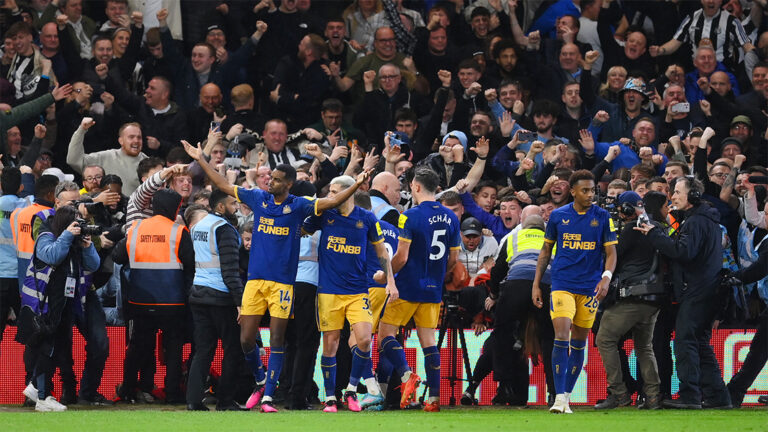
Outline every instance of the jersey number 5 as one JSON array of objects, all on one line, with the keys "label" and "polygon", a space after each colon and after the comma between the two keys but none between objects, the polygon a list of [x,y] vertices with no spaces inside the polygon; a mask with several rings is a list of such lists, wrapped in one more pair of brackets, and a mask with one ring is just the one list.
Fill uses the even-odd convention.
[{"label": "jersey number 5", "polygon": [[444,242],[440,240],[440,237],[445,236],[447,230],[435,230],[432,237],[431,248],[437,247],[438,249],[437,253],[430,253],[429,259],[436,261],[442,259],[446,251],[446,247]]}]

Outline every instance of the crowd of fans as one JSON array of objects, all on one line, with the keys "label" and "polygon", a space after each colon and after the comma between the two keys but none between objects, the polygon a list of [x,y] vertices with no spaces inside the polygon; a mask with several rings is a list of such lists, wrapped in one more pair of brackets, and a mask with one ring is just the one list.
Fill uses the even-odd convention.
[{"label": "crowd of fans", "polygon": [[[469,274],[464,308],[468,325],[480,333],[493,326],[493,312],[485,310],[485,297],[499,291],[491,271],[508,234],[521,228],[528,206],[546,222],[551,211],[571,202],[569,176],[579,168],[593,171],[598,187],[595,203],[612,210],[621,192],[635,191],[641,198],[652,191],[671,198],[675,180],[692,174],[704,183],[701,198],[716,210],[723,230],[724,265],[734,271],[755,261],[768,227],[765,184],[768,179],[768,10],[765,0],[637,1],[583,0],[492,0],[216,1],[143,2],[131,0],[6,0],[0,7],[0,26],[4,40],[0,62],[0,139],[3,223],[12,227],[11,212],[31,204],[57,209],[76,202],[87,222],[102,228],[91,238],[101,260],[98,269],[90,269],[95,257],[83,251],[83,266],[94,272],[82,309],[90,319],[69,316],[91,345],[79,397],[87,402],[104,403],[97,389],[109,349],[104,326],[125,324],[119,267],[111,253],[132,223],[152,216],[156,192],[169,188],[181,195],[179,222],[196,210],[209,208],[210,183],[199,164],[186,154],[181,142],[200,143],[206,157],[233,185],[268,190],[272,169],[288,163],[297,169],[296,195],[324,196],[333,177],[373,169],[372,181],[362,187],[371,193],[375,216],[397,227],[399,213],[412,205],[408,186],[413,167],[428,166],[440,176],[440,201],[463,219],[461,261]],[[26,276],[13,258],[22,247],[10,240],[1,243],[0,337],[8,321],[19,317],[18,281]],[[136,359],[133,381],[139,400],[152,400],[154,363]],[[37,368],[60,367],[64,384],[63,403],[77,401],[70,351]],[[247,206],[241,204],[233,216],[242,236],[240,274],[244,277],[253,219]],[[762,310],[768,295],[764,281],[748,288],[746,297],[755,310]],[[671,395],[672,362],[659,360],[662,394]],[[526,403],[511,387],[501,387],[498,403]],[[669,342],[671,319],[657,336]],[[167,392],[170,402],[184,401],[181,393]],[[65,224],[55,234],[77,231]],[[732,398],[747,391],[729,387]],[[36,364],[27,364],[29,383]]]}]

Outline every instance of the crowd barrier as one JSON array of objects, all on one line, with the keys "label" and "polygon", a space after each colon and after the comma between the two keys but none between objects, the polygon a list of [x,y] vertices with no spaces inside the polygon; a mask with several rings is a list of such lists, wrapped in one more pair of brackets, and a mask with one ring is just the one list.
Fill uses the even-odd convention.
[{"label": "crowd barrier", "polygon": [[[14,341],[16,327],[7,327],[0,346],[0,404],[19,404],[23,402],[24,377],[23,346]],[[738,371],[747,354],[754,330],[721,329],[713,331],[712,343],[726,383]],[[598,350],[593,344],[593,336],[590,335],[583,371],[571,397],[571,404],[594,404],[597,400],[605,398],[607,383]],[[114,397],[116,385],[122,380],[122,367],[125,351],[125,329],[121,327],[107,327],[110,344],[110,353],[99,392],[110,398]],[[529,360],[529,372],[531,379],[529,390],[529,404],[542,405],[546,403],[546,389],[543,365],[533,366]],[[423,377],[423,356],[414,331],[406,341],[406,358],[413,369]],[[758,395],[768,394],[768,367],[763,369],[744,399],[745,405],[756,404]],[[471,330],[465,330],[465,337],[470,361],[473,367],[482,350],[483,343],[489,332],[476,337]],[[85,358],[84,340],[75,329],[73,349],[76,375],[81,375]],[[488,405],[495,394],[495,385],[490,375],[483,382],[476,396],[482,405]],[[449,375],[450,351],[444,346],[441,352],[441,376]],[[447,405],[450,395],[450,387],[444,379],[441,384],[441,400]],[[636,374],[635,359],[632,343],[628,341],[626,347],[629,354],[632,373]],[[159,363],[155,379],[158,387],[162,387],[165,367]],[[459,376],[464,376],[460,352],[454,351]],[[222,352],[218,347],[213,368],[220,370]],[[315,372],[315,381],[322,387],[319,357]],[[456,398],[457,402],[466,384],[462,382],[456,385]],[[61,384],[57,375],[54,379],[56,395],[61,393]],[[261,329],[263,341],[269,342],[269,329]],[[677,392],[677,377],[673,375],[673,392]],[[190,346],[185,345],[185,358],[189,355]],[[374,353],[374,363],[378,355]]]}]

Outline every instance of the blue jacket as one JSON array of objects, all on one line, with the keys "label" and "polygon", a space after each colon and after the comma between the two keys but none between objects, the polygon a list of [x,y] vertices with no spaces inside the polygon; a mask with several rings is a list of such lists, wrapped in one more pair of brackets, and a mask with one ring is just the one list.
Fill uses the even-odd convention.
[{"label": "blue jacket", "polygon": [[466,192],[462,194],[461,193],[462,203],[466,212],[477,219],[486,227],[492,231],[495,238],[500,242],[501,240],[510,230],[506,228],[501,218],[487,212],[478,206],[469,192]]},{"label": "blue jacket", "polygon": [[[697,81],[699,77],[698,71],[694,70],[685,75],[685,93],[687,101],[692,104],[696,103],[706,98],[705,96],[699,87]],[[724,72],[728,75],[734,95],[737,98],[740,94],[740,90],[736,78],[721,62],[717,62],[715,72],[719,71]]]}]

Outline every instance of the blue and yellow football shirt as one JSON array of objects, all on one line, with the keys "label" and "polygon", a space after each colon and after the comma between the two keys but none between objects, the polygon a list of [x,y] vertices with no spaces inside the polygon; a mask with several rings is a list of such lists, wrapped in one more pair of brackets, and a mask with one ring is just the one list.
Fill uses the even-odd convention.
[{"label": "blue and yellow football shirt", "polygon": [[[382,270],[374,246],[369,243],[367,255],[367,268],[368,286],[371,288],[385,288],[387,285],[377,283],[373,280],[373,276],[377,271]],[[399,229],[385,221],[379,220],[379,223],[381,228],[388,253],[390,253],[390,261],[397,249]]]},{"label": "blue and yellow football shirt", "polygon": [[552,212],[546,227],[545,241],[552,244],[556,243],[557,253],[553,258],[551,269],[552,291],[563,290],[571,293],[591,296],[602,277],[604,269],[604,246],[617,243],[617,233],[612,221],[608,212],[593,204],[585,213],[577,213],[571,203]]},{"label": "blue and yellow football shirt", "polygon": [[305,230],[312,232],[318,229],[322,230],[318,250],[319,275],[318,294],[327,294],[348,295],[368,293],[367,264],[367,256],[370,243],[376,244],[384,241],[378,221],[372,213],[359,207],[355,206],[349,215],[344,216],[336,209],[326,210],[322,215],[310,218],[305,225]]},{"label": "blue and yellow football shirt", "polygon": [[314,212],[315,200],[305,197],[298,197],[290,195],[281,203],[275,203],[273,195],[259,189],[246,189],[236,186],[235,193],[237,200],[247,205],[253,212],[254,224],[248,269],[248,280],[265,280],[290,285],[295,283],[300,247],[301,227],[305,219]]},{"label": "blue and yellow football shirt", "polygon": [[434,201],[425,201],[400,215],[398,226],[401,232],[399,239],[411,243],[409,248],[408,259],[404,266],[396,276],[396,284],[398,288],[400,298],[407,301],[429,303],[440,303],[442,299],[442,291],[450,250],[459,249],[461,244],[460,231],[460,223],[454,212]]}]

